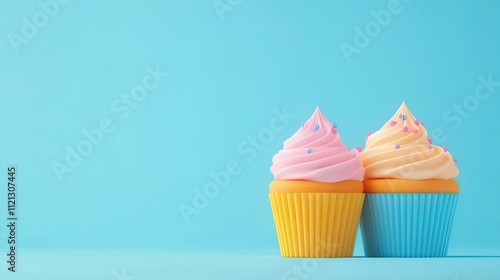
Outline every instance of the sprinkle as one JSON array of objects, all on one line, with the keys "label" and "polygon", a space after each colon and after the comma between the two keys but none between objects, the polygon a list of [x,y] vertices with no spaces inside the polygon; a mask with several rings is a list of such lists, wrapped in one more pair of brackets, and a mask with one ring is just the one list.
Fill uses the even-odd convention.
[{"label": "sprinkle", "polygon": [[459,160],[453,159],[453,160],[456,164],[458,161]]},{"label": "sprinkle", "polygon": [[311,154],[312,152],[312,150],[311,149],[307,149],[307,154]]},{"label": "sprinkle", "polygon": [[406,126],[403,127],[403,132],[408,132],[409,128]]},{"label": "sprinkle", "polygon": [[319,130],[320,126],[319,124],[316,124],[314,130],[314,132],[317,132]]},{"label": "sprinkle", "polygon": [[399,149],[400,147],[399,143],[398,145],[397,143],[395,146],[395,149]]},{"label": "sprinkle", "polygon": [[337,128],[337,124],[335,123],[330,124],[333,126],[331,127],[336,129]]},{"label": "sprinkle", "polygon": [[371,136],[372,134],[372,132],[368,132],[367,135],[367,136]]},{"label": "sprinkle", "polygon": [[432,149],[432,146],[429,146],[429,149]]},{"label": "sprinkle", "polygon": [[333,134],[337,134],[337,130],[334,128],[331,129],[331,130]]},{"label": "sprinkle", "polygon": [[417,125],[417,126],[421,123],[417,120],[414,121],[415,125]]},{"label": "sprinkle", "polygon": [[418,129],[413,129],[413,133],[417,134],[419,131]]},{"label": "sprinkle", "polygon": [[390,122],[390,125],[393,126],[397,124],[397,122],[393,120],[393,121]]},{"label": "sprinkle", "polygon": [[356,146],[356,150],[359,152],[362,152],[362,148],[358,146],[357,148]]},{"label": "sprinkle", "polygon": [[448,149],[445,145],[443,148],[444,152],[447,152],[448,150]]},{"label": "sprinkle", "polygon": [[421,125],[424,126],[424,122],[420,122]]},{"label": "sprinkle", "polygon": [[400,117],[404,122],[407,118],[406,115],[401,114]]},{"label": "sprinkle", "polygon": [[434,141],[430,138],[427,139],[427,140],[429,144],[432,144],[433,142]]},{"label": "sprinkle", "polygon": [[304,127],[305,125],[305,123],[302,123],[301,127]]}]

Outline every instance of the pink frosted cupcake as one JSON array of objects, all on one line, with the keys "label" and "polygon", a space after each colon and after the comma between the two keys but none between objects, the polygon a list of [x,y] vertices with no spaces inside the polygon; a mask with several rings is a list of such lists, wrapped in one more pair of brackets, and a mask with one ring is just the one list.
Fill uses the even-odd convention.
[{"label": "pink frosted cupcake", "polygon": [[355,239],[364,198],[362,179],[365,172],[357,150],[348,150],[341,140],[335,124],[331,124],[324,116],[318,108],[307,122],[289,139],[285,141],[284,148],[274,156],[271,170],[275,177],[270,186],[270,199],[281,251],[282,257],[352,257]]}]

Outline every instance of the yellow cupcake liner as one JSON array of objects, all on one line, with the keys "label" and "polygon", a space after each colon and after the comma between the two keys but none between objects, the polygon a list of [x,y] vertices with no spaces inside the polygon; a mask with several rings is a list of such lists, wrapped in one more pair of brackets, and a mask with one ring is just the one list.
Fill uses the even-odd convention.
[{"label": "yellow cupcake liner", "polygon": [[356,235],[365,195],[364,193],[269,193],[270,199],[278,237],[281,254],[284,257],[312,258],[352,257]]}]

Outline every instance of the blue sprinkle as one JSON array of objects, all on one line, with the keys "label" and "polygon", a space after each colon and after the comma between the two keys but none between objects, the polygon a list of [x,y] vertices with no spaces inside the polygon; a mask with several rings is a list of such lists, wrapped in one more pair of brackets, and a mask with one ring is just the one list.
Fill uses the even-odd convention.
[{"label": "blue sprinkle", "polygon": [[304,123],[300,126],[303,127],[304,127],[305,123]]},{"label": "blue sprinkle", "polygon": [[332,123],[332,127],[336,129],[337,128],[337,124],[336,123]]},{"label": "blue sprinkle", "polygon": [[311,154],[312,152],[311,148],[310,150],[309,148],[307,151],[307,154]]},{"label": "blue sprinkle", "polygon": [[406,120],[407,116],[406,118],[406,115],[401,114],[400,117],[403,121]]},{"label": "blue sprinkle", "polygon": [[399,149],[400,147],[399,143],[398,145],[397,143],[395,146],[395,149]]},{"label": "blue sprinkle", "polygon": [[316,124],[314,130],[314,132],[317,132],[319,130],[320,126],[319,124]]}]

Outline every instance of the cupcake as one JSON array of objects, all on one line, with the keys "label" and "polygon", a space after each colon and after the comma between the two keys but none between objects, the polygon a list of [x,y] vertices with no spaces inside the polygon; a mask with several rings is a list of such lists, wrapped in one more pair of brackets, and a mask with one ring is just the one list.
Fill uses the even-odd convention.
[{"label": "cupcake", "polygon": [[362,179],[364,174],[364,169],[357,150],[348,150],[341,140],[335,124],[329,123],[318,107],[311,118],[289,139],[284,142],[284,147],[274,156],[271,171],[274,175],[275,180],[270,184],[270,191],[269,195],[282,257],[313,257],[317,258],[340,257],[352,257],[353,249],[364,198]]},{"label": "cupcake", "polygon": [[454,179],[459,173],[454,159],[446,147],[442,148],[432,144],[423,123],[418,121],[403,103],[396,113],[380,130],[368,136],[365,150],[360,153],[365,169],[365,178],[363,182],[366,195],[360,224],[366,257],[445,257],[447,253],[450,234],[460,186]]}]

